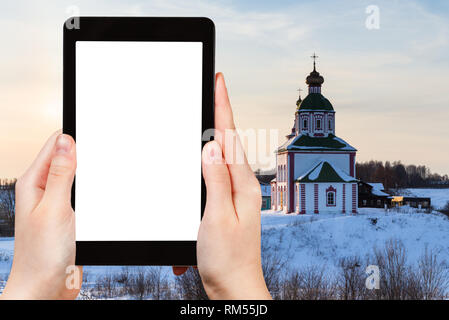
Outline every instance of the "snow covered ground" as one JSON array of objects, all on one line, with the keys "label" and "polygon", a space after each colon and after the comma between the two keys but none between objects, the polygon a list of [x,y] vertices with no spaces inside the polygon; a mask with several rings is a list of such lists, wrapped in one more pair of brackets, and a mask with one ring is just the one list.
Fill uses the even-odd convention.
[{"label": "snow covered ground", "polygon": [[442,208],[446,205],[449,200],[449,188],[441,189],[431,189],[421,188],[423,189],[415,188],[411,188],[409,189],[405,189],[405,190],[408,196],[409,195],[420,197],[430,197],[432,206],[437,210]]},{"label": "snow covered ground", "polygon": [[[313,266],[325,266],[330,273],[336,267],[340,258],[357,255],[363,258],[368,255],[372,254],[375,247],[382,248],[388,239],[399,239],[404,245],[408,254],[409,263],[415,263],[423,252],[426,247],[438,254],[438,260],[449,262],[449,218],[437,212],[429,213],[420,212],[416,209],[404,207],[397,211],[386,212],[382,209],[360,208],[358,215],[336,213],[330,214],[288,215],[277,212],[262,211],[262,239],[264,247],[271,246],[276,248],[276,252],[287,260],[288,265],[291,269]],[[0,292],[9,273],[12,261],[14,242],[14,238],[0,238]],[[431,197],[435,208],[442,207],[449,199],[449,189],[408,189],[410,193],[420,196]],[[119,272],[122,267],[85,267],[85,272],[91,281],[100,276]],[[165,267],[167,274],[171,274],[170,267]]]},{"label": "snow covered ground", "polygon": [[0,238],[0,292],[2,291],[8,276],[12,261],[13,253],[14,242],[14,238]]},{"label": "snow covered ground", "polygon": [[387,240],[394,239],[401,240],[407,251],[409,263],[413,264],[418,260],[426,247],[436,253],[440,261],[449,261],[449,219],[445,216],[436,212],[428,214],[412,208],[403,208],[398,212],[386,212],[382,209],[368,208],[361,208],[357,215],[344,215],[340,213],[331,214],[287,215],[277,212],[267,212],[262,214],[262,220],[263,238],[283,256],[287,258],[287,264],[293,269],[312,266],[325,266],[330,272],[338,266],[338,262],[342,257],[359,256],[363,258],[371,255],[375,248],[383,248]]}]

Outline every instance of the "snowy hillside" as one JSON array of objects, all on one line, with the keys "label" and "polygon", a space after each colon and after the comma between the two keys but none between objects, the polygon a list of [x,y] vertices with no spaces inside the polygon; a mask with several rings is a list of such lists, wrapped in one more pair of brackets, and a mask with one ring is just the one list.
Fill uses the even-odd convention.
[{"label": "snowy hillside", "polygon": [[[426,248],[437,254],[439,262],[445,261],[449,264],[449,218],[442,214],[435,211],[431,213],[420,212],[416,209],[404,207],[399,210],[391,210],[387,212],[382,209],[366,208],[360,208],[358,215],[336,213],[328,214],[287,215],[278,212],[262,211],[262,244],[266,252],[274,248],[274,252],[285,261],[288,268],[293,270],[305,267],[325,267],[327,271],[331,273],[337,268],[339,260],[344,257],[358,256],[365,260],[367,256],[372,255],[375,248],[382,248],[387,240],[396,239],[402,242],[407,251],[408,263],[415,265]],[[0,238],[0,292],[8,275],[12,261],[14,242],[14,238]],[[431,197],[434,208],[442,207],[449,199],[448,189],[409,189],[410,193],[420,196]],[[121,267],[85,267],[85,273],[94,284],[95,278],[109,274],[117,274],[121,271]],[[172,279],[170,267],[163,267],[164,271]]]},{"label": "snowy hillside", "polygon": [[387,240],[394,239],[400,240],[406,248],[409,261],[412,264],[418,260],[426,247],[437,253],[440,260],[449,262],[449,218],[439,213],[417,213],[416,209],[404,208],[399,212],[386,212],[382,209],[362,208],[357,215],[330,214],[304,215],[287,215],[275,212],[262,213],[262,221],[263,235],[268,246],[275,247],[282,256],[287,257],[287,264],[294,269],[312,266],[325,266],[329,272],[338,266],[338,260],[344,257],[357,256],[364,258],[369,255],[373,254],[374,248],[382,248]]},{"label": "snowy hillside", "polygon": [[430,197],[432,206],[437,210],[442,208],[446,205],[449,200],[449,190],[448,188],[442,189],[426,189],[412,188],[410,189],[405,189],[407,194],[408,195],[420,197]]}]

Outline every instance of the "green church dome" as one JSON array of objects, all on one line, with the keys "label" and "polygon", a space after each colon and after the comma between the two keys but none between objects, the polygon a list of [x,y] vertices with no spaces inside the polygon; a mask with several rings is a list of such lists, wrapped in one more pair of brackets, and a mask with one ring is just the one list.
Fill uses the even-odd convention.
[{"label": "green church dome", "polygon": [[320,93],[309,93],[307,97],[301,102],[298,108],[298,111],[306,111],[310,110],[315,111],[321,110],[326,111],[334,111],[332,104]]}]

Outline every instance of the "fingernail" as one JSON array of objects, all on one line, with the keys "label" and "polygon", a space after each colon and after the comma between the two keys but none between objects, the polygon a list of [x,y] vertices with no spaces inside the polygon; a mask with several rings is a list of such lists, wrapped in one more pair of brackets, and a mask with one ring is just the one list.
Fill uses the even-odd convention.
[{"label": "fingernail", "polygon": [[220,89],[223,85],[224,87],[224,77],[222,73],[219,73],[216,80],[216,90]]},{"label": "fingernail", "polygon": [[214,141],[208,144],[208,150],[207,154],[209,159],[209,163],[217,163],[221,161],[222,159],[222,151],[219,145],[216,141]]},{"label": "fingernail", "polygon": [[63,134],[62,134],[60,135],[59,135],[56,141],[56,153],[61,154],[66,154],[70,152],[72,145],[72,141],[68,137]]}]

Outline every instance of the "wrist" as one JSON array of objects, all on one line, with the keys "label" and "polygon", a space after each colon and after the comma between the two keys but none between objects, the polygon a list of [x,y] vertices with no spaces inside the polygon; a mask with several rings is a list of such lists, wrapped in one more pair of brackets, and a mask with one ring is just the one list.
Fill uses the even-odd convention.
[{"label": "wrist", "polygon": [[228,278],[221,282],[215,283],[210,283],[204,282],[204,287],[208,296],[211,300],[272,300],[271,296],[267,288],[262,274],[260,275],[244,277],[237,279]]},{"label": "wrist", "polygon": [[14,272],[11,272],[2,294],[0,297],[3,300],[31,300],[46,299],[39,293],[43,292],[38,289],[46,286],[42,285],[39,285],[37,279],[26,279],[22,277],[15,277]]},{"label": "wrist", "polygon": [[44,274],[32,276],[30,273],[19,272],[17,273],[12,270],[9,277],[3,292],[0,298],[4,300],[42,300],[65,299],[64,295],[65,287],[61,287],[58,283],[64,283],[65,279],[59,279],[61,275],[55,275],[49,271]]}]

